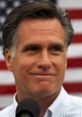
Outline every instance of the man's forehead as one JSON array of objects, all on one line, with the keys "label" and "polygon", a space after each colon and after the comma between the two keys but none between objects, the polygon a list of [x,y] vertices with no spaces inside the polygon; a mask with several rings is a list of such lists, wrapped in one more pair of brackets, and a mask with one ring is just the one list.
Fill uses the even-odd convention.
[{"label": "man's forehead", "polygon": [[61,25],[59,20],[55,18],[53,19],[25,19],[21,21],[18,27],[20,29],[26,30],[24,29],[26,29],[34,31],[41,30],[39,31],[45,30],[49,30],[47,31],[51,30],[55,30],[57,28],[59,31],[63,28],[62,25]]},{"label": "man's forehead", "polygon": [[[47,19],[37,19],[29,20],[31,19],[27,20],[26,19],[24,20],[19,24],[18,28],[18,32],[17,35],[18,33],[18,38],[20,43],[23,44],[23,42],[26,43],[35,42],[42,43],[40,42],[45,43],[47,43],[47,41],[49,42],[53,41],[51,42],[55,41],[59,42],[60,40],[63,44],[65,42],[61,40],[65,40],[64,39],[65,34],[64,36],[64,30],[59,21],[56,19],[50,20],[52,19],[45,20]],[[45,39],[47,40],[42,40]]]}]

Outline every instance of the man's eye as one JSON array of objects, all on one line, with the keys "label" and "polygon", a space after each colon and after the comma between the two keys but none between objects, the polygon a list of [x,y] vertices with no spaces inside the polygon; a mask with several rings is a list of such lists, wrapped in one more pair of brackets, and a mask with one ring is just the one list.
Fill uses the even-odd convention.
[{"label": "man's eye", "polygon": [[49,47],[49,51],[54,54],[59,54],[57,53],[63,52],[64,49],[62,45],[52,45]]},{"label": "man's eye", "polygon": [[40,49],[40,47],[36,45],[28,45],[24,47],[23,52],[32,53],[38,52]]}]

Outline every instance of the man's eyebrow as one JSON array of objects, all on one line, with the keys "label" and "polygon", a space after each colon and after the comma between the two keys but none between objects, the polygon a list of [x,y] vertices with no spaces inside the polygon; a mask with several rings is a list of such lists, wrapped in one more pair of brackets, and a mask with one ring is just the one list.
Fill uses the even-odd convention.
[{"label": "man's eyebrow", "polygon": [[27,44],[23,47],[21,51],[27,51],[25,50],[35,49],[33,50],[37,49],[41,49],[42,48],[40,44],[36,44],[30,43],[32,44]]},{"label": "man's eyebrow", "polygon": [[65,47],[63,44],[55,43],[51,44],[49,47],[50,49],[55,48],[60,49],[58,50],[63,50]]},{"label": "man's eyebrow", "polygon": [[[24,45],[22,49],[21,50],[22,52],[30,50],[41,50],[43,48],[42,45],[38,44],[31,43]],[[48,48],[49,50],[54,48],[55,49],[63,51],[64,49],[64,45],[62,44],[56,43],[52,43],[48,45]]]}]

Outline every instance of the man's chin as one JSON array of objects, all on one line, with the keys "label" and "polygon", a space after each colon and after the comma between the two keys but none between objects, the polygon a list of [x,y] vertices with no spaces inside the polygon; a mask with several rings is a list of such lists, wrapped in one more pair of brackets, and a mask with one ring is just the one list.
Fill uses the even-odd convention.
[{"label": "man's chin", "polygon": [[35,95],[34,93],[35,97],[42,98],[47,97],[53,94],[54,92],[55,91],[48,89],[50,88],[42,89],[40,88],[39,90],[35,91]]}]

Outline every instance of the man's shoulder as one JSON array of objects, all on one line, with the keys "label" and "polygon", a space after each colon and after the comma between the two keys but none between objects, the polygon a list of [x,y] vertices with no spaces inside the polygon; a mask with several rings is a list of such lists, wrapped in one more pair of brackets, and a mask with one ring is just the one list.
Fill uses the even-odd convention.
[{"label": "man's shoulder", "polygon": [[69,95],[67,99],[66,100],[65,106],[65,110],[69,110],[72,111],[73,109],[73,112],[76,111],[79,113],[81,113],[82,116],[82,98],[77,96]]},{"label": "man's shoulder", "polygon": [[82,98],[77,96],[69,95],[70,103],[75,105],[82,106]]},{"label": "man's shoulder", "polygon": [[13,117],[11,116],[12,112],[13,105],[9,105],[11,106],[6,107],[0,111],[0,117]]},{"label": "man's shoulder", "polygon": [[62,98],[64,106],[67,105],[65,106],[71,107],[76,106],[81,107],[82,110],[82,97],[80,97],[76,95],[72,95],[68,93],[67,92],[63,87],[62,90]]},{"label": "man's shoulder", "polygon": [[62,116],[60,117],[64,116],[67,116],[72,117],[70,116],[75,117],[82,117],[82,98],[80,97],[67,94],[68,95],[64,97],[63,107],[63,111],[61,113]]}]

